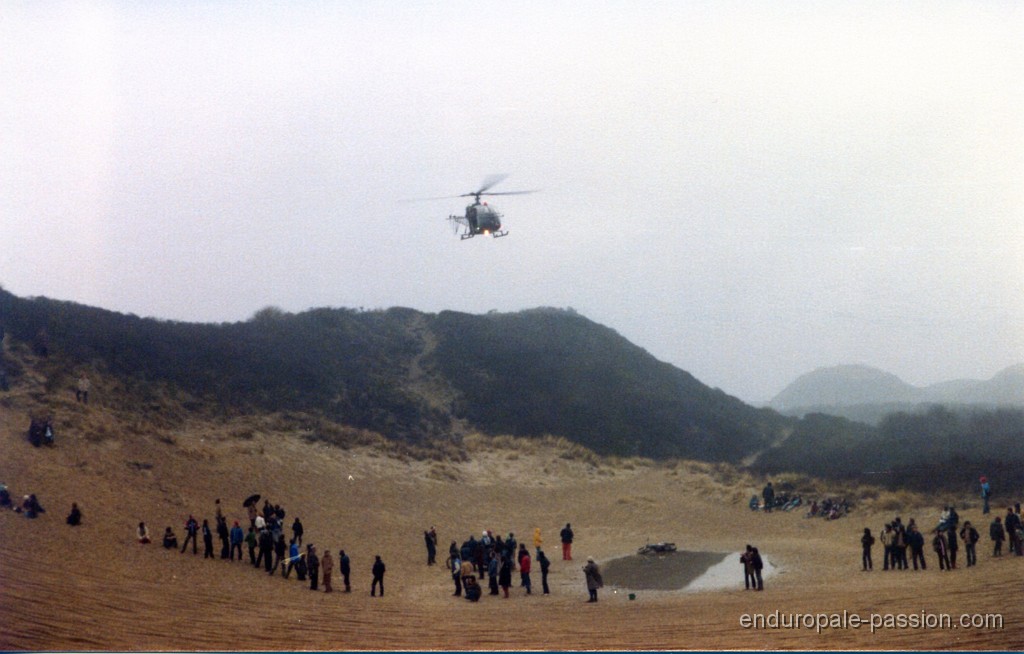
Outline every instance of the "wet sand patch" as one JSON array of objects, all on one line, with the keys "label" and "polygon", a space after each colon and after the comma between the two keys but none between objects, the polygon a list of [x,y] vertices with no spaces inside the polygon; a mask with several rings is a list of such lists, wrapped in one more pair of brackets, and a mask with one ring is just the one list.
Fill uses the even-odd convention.
[{"label": "wet sand patch", "polygon": [[731,554],[718,552],[694,552],[680,551],[654,555],[633,555],[611,560],[602,565],[602,575],[606,584],[633,590],[682,590],[706,573],[710,568],[724,561]]}]

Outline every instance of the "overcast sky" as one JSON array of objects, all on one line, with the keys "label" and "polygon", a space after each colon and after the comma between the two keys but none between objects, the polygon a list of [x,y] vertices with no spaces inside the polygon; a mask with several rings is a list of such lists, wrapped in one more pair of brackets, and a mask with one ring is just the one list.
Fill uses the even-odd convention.
[{"label": "overcast sky", "polygon": [[[1024,2],[489,2],[168,2],[0,2],[0,285],[19,296],[42,295],[144,316],[202,322],[242,321],[269,304],[294,312],[320,306],[509,312],[539,306],[571,307],[705,382],[750,402],[767,401],[801,374],[823,366],[862,362],[921,385],[957,378],[987,378],[1024,357]],[[492,173],[510,174],[494,191],[541,189],[536,194],[492,198],[511,234],[507,238],[458,240],[444,218],[465,209],[466,199],[409,202],[405,199],[469,192]]]}]

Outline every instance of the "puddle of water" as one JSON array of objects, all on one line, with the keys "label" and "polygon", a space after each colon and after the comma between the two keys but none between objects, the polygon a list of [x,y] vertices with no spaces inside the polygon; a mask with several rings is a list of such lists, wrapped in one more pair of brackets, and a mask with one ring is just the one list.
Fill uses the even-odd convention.
[{"label": "puddle of water", "polygon": [[[606,584],[633,590],[663,590],[667,591],[683,589],[702,576],[712,567],[721,563],[732,554],[717,552],[702,552],[676,551],[668,553],[655,555],[633,555],[611,560],[601,565],[603,578]],[[736,568],[740,570],[739,578],[742,583],[742,572],[737,562]]]}]

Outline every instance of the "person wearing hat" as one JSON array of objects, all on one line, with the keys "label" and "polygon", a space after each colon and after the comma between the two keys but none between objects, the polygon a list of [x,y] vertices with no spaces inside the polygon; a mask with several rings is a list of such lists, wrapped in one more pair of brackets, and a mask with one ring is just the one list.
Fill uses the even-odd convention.
[{"label": "person wearing hat", "polygon": [[589,594],[588,602],[598,602],[597,590],[603,587],[603,581],[600,570],[593,557],[587,557],[587,565],[583,567],[586,579],[586,583]]}]

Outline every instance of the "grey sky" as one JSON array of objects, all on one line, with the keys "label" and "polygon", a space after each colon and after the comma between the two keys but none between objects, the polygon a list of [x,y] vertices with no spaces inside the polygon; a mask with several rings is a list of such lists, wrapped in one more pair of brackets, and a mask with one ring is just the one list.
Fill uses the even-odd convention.
[{"label": "grey sky", "polygon": [[[960,377],[986,378],[1024,357],[1024,4],[1017,2],[397,2],[3,2],[0,13],[0,285],[21,296],[44,295],[146,316],[193,321],[235,321],[271,304],[293,312],[316,306],[512,311],[537,306],[569,306],[706,382],[748,401],[767,400],[800,374],[824,365],[864,362],[921,385]],[[402,199],[468,192],[493,172],[511,175],[493,190],[544,189],[538,194],[493,199],[511,233],[508,238],[458,241],[443,219],[465,209],[462,199],[407,203]]]}]

